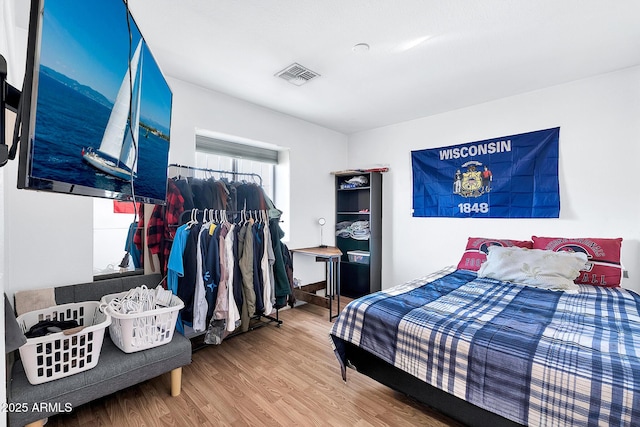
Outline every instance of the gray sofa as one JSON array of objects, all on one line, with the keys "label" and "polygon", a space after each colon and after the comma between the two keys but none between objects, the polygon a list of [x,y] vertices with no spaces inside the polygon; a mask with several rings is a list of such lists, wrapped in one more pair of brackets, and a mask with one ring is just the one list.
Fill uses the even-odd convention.
[{"label": "gray sofa", "polygon": [[[34,386],[29,383],[20,359],[13,364],[10,378],[7,382],[7,402],[21,409],[27,408],[27,411],[8,411],[8,426],[39,426],[48,417],[118,391],[171,371],[171,393],[174,397],[180,393],[182,366],[191,363],[192,348],[190,340],[176,332],[171,342],[161,346],[129,354],[122,352],[109,338],[107,329],[98,363],[95,368],[70,376]],[[161,275],[147,275],[118,278],[55,288],[56,304],[87,301],[96,301],[106,294],[121,292],[144,284],[151,288],[161,281]],[[43,410],[33,411],[35,405]]]}]

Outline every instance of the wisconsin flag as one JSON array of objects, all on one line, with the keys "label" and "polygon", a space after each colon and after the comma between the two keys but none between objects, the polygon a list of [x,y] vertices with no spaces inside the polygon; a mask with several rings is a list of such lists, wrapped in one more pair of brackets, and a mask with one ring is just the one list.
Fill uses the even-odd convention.
[{"label": "wisconsin flag", "polygon": [[558,167],[559,127],[550,129],[439,148],[412,151],[413,193],[413,217],[544,218],[558,218],[560,209]]}]

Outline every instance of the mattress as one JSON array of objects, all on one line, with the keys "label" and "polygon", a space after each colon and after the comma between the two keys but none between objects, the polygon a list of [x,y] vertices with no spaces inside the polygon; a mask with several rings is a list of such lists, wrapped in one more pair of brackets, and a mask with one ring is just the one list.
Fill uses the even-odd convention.
[{"label": "mattress", "polygon": [[476,273],[451,267],[390,289],[365,296],[347,305],[333,326],[330,336],[345,379],[347,364],[343,343],[349,342],[429,384],[482,408],[524,425],[556,426],[575,425],[640,425],[640,296],[629,290],[581,285],[578,293],[572,294],[477,277]]}]

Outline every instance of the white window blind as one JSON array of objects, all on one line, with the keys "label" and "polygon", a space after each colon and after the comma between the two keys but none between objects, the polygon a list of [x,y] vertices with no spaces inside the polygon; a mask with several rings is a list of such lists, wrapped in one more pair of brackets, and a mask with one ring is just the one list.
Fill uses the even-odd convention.
[{"label": "white window blind", "polygon": [[278,164],[278,151],[272,149],[222,140],[200,135],[196,135],[196,151],[230,157],[255,161],[265,163]]}]

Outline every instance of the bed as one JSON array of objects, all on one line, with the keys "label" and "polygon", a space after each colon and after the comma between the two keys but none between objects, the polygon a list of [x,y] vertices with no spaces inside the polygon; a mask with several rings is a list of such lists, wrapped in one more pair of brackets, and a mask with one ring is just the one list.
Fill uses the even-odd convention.
[{"label": "bed", "polygon": [[437,409],[466,425],[529,425],[533,426],[598,425],[640,426],[640,295],[622,288],[578,284],[570,291],[558,291],[481,276],[479,272],[449,267],[432,274],[389,289],[362,297],[349,303],[339,316],[330,333],[331,341],[341,366],[343,379],[347,382],[347,367],[352,368]]}]

